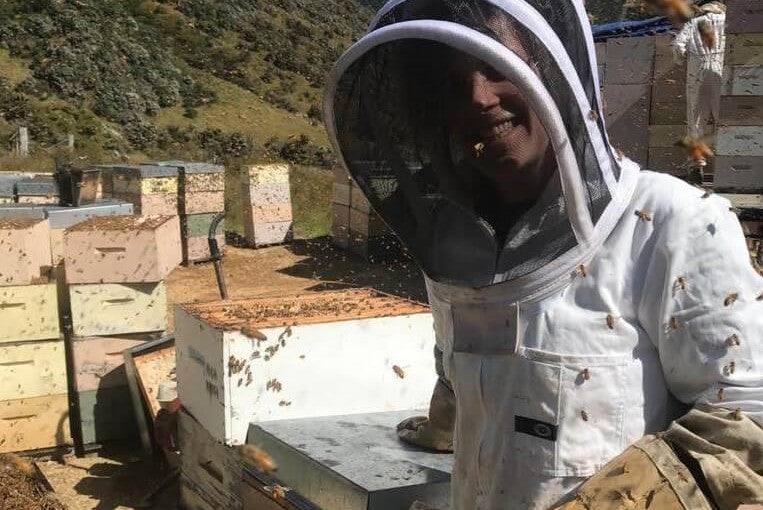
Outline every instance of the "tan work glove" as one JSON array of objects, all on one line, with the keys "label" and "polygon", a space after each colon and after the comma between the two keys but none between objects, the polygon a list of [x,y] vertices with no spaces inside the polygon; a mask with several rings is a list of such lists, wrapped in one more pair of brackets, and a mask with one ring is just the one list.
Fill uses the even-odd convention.
[{"label": "tan work glove", "polygon": [[397,427],[398,435],[401,440],[407,443],[427,449],[439,452],[453,452],[453,429],[455,422],[455,396],[452,390],[439,378],[435,387],[430,404],[429,417],[423,416],[415,416],[402,421]]}]

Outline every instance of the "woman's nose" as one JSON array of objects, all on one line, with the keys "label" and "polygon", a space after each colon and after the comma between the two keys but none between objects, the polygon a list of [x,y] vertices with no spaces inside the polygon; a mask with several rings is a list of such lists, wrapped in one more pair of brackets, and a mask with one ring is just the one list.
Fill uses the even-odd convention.
[{"label": "woman's nose", "polygon": [[470,98],[473,105],[483,110],[488,110],[500,104],[500,100],[493,88],[492,82],[481,72],[473,72],[470,78]]}]

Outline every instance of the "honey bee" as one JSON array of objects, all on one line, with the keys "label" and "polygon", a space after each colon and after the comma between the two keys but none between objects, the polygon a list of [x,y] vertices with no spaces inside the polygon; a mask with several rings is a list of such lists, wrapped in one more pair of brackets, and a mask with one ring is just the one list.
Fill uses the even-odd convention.
[{"label": "honey bee", "polygon": [[681,291],[685,291],[687,287],[687,279],[684,277],[678,277],[676,281],[673,286],[673,295],[675,295],[679,290]]},{"label": "honey bee", "polygon": [[730,347],[735,346],[739,346],[741,343],[739,338],[737,334],[732,334],[732,335],[728,337],[726,341],[726,345]]},{"label": "honey bee", "polygon": [[706,166],[706,158],[714,156],[714,154],[707,144],[704,138],[694,138],[686,135],[685,137],[677,141],[675,145],[686,149],[688,153],[688,159],[694,162],[700,166]]},{"label": "honey bee", "polygon": [[590,380],[591,376],[590,371],[588,368],[585,368],[581,373],[583,379],[586,381]]},{"label": "honey bee", "polygon": [[743,415],[741,410],[740,408],[736,408],[730,415],[731,418],[737,421],[741,421],[743,419]]},{"label": "honey bee", "polygon": [[247,377],[246,386],[248,386],[253,382],[253,378],[251,372],[249,372],[248,374],[247,372]]},{"label": "honey bee", "polygon": [[597,121],[599,118],[598,114],[594,110],[590,110],[588,114],[588,118],[593,121]]},{"label": "honey bee", "polygon": [[709,51],[712,51],[716,44],[716,35],[712,25],[708,20],[704,19],[698,22],[697,26],[703,46]]},{"label": "honey bee", "polygon": [[672,317],[671,317],[668,323],[668,329],[671,330],[676,330],[679,328],[679,324],[678,319],[674,316]]},{"label": "honey bee", "polygon": [[643,221],[647,222],[652,221],[652,217],[650,213],[645,211],[635,210],[635,215],[637,216]]},{"label": "honey bee", "polygon": [[291,405],[291,401],[287,401],[283,400],[279,402],[279,406],[284,407],[290,406]]},{"label": "honey bee", "polygon": [[241,333],[248,337],[255,339],[259,342],[266,341],[267,337],[262,332],[255,328],[249,326],[245,326],[241,328]]},{"label": "honey bee", "polygon": [[724,306],[730,306],[734,304],[737,300],[740,294],[736,293],[729,293],[724,300]]},{"label": "honey bee", "polygon": [[730,374],[734,374],[735,373],[736,365],[735,361],[731,361],[729,364],[729,370]]},{"label": "honey bee", "polygon": [[757,301],[763,301],[763,292],[761,292],[756,298]]},{"label": "honey bee", "polygon": [[578,268],[579,272],[583,277],[587,277],[588,275],[587,269],[585,265],[581,264]]},{"label": "honey bee", "polygon": [[275,500],[286,499],[286,493],[289,489],[282,486],[278,484],[274,484],[270,489]]},{"label": "honey bee", "polygon": [[581,410],[580,414],[582,419],[587,422],[589,419],[588,413],[584,410]]},{"label": "honey bee", "polygon": [[474,155],[477,159],[478,158],[482,156],[484,151],[485,145],[483,142],[479,142],[473,146],[474,151]]},{"label": "honey bee", "polygon": [[724,396],[724,388],[720,388],[717,393],[717,397],[719,401],[722,401]]},{"label": "honey bee", "polygon": [[405,373],[402,368],[397,365],[393,365],[393,367],[392,368],[395,373],[400,379],[404,379],[405,375]]},{"label": "honey bee", "polygon": [[623,151],[619,149],[617,149],[616,152],[616,156],[618,161],[622,161],[623,160],[625,156]]},{"label": "honey bee", "polygon": [[617,318],[613,315],[612,314],[608,314],[606,318],[606,323],[609,329],[614,329]]},{"label": "honey bee", "polygon": [[274,459],[265,451],[251,444],[247,444],[240,447],[240,451],[244,458],[251,462],[257,469],[267,474],[277,469],[277,465]]}]

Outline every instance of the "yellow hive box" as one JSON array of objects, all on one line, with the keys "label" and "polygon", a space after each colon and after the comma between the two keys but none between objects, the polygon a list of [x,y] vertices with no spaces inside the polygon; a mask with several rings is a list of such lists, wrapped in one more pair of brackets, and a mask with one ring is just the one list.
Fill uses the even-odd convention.
[{"label": "yellow hive box", "polygon": [[74,334],[78,336],[99,336],[151,332],[165,330],[167,310],[166,289],[164,282],[158,283],[124,284],[87,284],[70,286],[70,297]]},{"label": "yellow hive box", "polygon": [[57,295],[56,284],[44,284],[42,285],[33,285],[0,287],[0,339],[0,343],[37,340],[59,339],[59,329]]},{"label": "yellow hive box", "polygon": [[244,178],[248,180],[248,186],[257,186],[270,184],[289,183],[289,165],[281,164],[270,164],[268,165],[255,165],[249,166],[244,174]]},{"label": "yellow hive box", "polygon": [[52,447],[71,443],[68,409],[68,394],[63,394],[23,399],[8,400],[0,402],[0,453],[30,450]]},{"label": "yellow hive box", "polygon": [[59,394],[67,392],[66,368],[64,342],[60,340],[48,340],[44,341],[9,343],[0,345],[0,400],[7,400]]},{"label": "yellow hive box", "polygon": [[147,195],[159,193],[177,193],[178,187],[178,182],[177,177],[150,177],[138,178],[133,176],[119,175],[115,175],[113,181],[113,192],[118,193],[130,193]]}]

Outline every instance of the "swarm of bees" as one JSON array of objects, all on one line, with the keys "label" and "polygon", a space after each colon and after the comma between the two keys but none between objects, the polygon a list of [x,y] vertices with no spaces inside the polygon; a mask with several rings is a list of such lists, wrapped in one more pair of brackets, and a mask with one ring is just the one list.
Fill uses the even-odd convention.
[{"label": "swarm of bees", "polygon": [[240,451],[246,460],[250,462],[259,470],[266,474],[276,470],[277,469],[277,465],[273,458],[265,451],[251,444],[241,445]]},{"label": "swarm of bees", "polygon": [[266,382],[266,391],[271,389],[275,392],[280,392],[282,389],[282,384],[276,379],[274,378]]},{"label": "swarm of bees", "polygon": [[686,149],[688,153],[688,159],[700,166],[706,166],[708,157],[714,156],[713,152],[707,144],[706,138],[697,138],[689,136],[685,136],[674,144],[677,146]]}]

